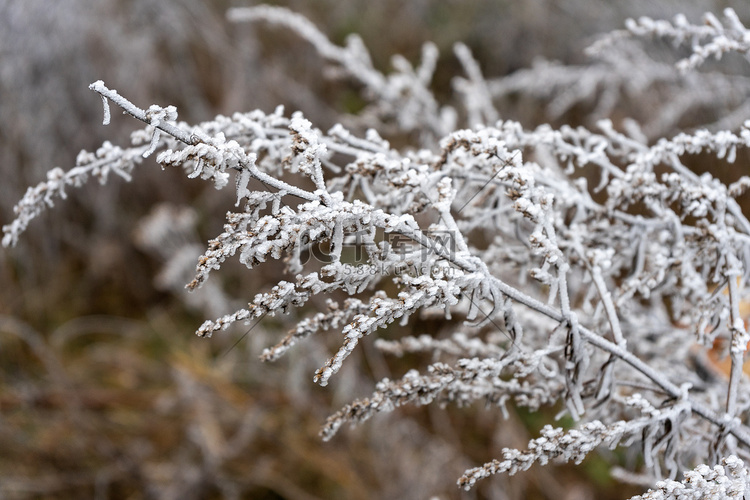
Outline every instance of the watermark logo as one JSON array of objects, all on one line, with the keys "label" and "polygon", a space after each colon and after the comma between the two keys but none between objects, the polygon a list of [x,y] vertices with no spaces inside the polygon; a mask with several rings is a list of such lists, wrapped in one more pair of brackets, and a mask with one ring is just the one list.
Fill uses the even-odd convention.
[{"label": "watermark logo", "polygon": [[[341,256],[341,262],[353,266],[366,266],[370,261],[367,255],[378,255],[378,260],[384,260],[389,258],[402,262],[395,269],[419,269],[429,262],[433,262],[436,256],[452,256],[456,250],[455,236],[451,231],[443,230],[428,230],[423,233],[425,237],[423,241],[419,242],[405,235],[398,233],[384,233],[379,242],[373,242],[371,238],[366,238],[366,231],[355,232],[345,235]],[[306,252],[303,252],[301,260],[303,265],[312,262],[325,264],[333,262],[330,249],[330,243],[328,241],[310,245]]]}]

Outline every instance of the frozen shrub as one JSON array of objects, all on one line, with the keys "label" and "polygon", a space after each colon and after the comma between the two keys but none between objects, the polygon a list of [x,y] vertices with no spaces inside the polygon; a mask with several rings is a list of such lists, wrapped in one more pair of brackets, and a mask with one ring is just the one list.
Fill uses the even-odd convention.
[{"label": "frozen shrub", "polygon": [[[649,141],[634,121],[599,120],[594,128],[542,125],[531,130],[502,117],[493,100],[510,88],[523,91],[522,78],[488,82],[466,46],[457,44],[455,52],[467,75],[454,83],[460,105],[439,103],[430,86],[438,55],[435,46],[426,44],[417,67],[396,56],[390,75],[376,70],[361,39],[352,35],[342,47],[332,43],[305,18],[283,9],[263,6],[229,11],[230,20],[282,24],[310,42],[336,73],[356,81],[367,103],[362,113],[323,132],[298,112],[237,113],[193,126],[178,121],[174,106],[140,108],[98,80],[89,87],[102,97],[106,125],[112,103],[148,126],[134,133],[127,148],[106,143],[94,153],[81,152],[73,170],[50,170],[47,181],[29,189],[16,208],[17,218],[4,227],[3,245],[12,247],[36,215],[92,176],[105,180],[111,173],[129,179],[144,157],[154,154],[163,167],[175,166],[223,191],[232,185],[236,209],[227,214],[223,231],[210,241],[187,288],[198,289],[232,257],[252,270],[270,259],[284,261],[285,274],[237,311],[204,322],[196,331],[201,338],[217,335],[237,321],[247,323],[308,305],[316,294],[328,296],[327,307],[304,318],[261,357],[273,361],[314,335],[342,334],[341,346],[314,372],[315,383],[329,385],[353,351],[396,321],[407,325],[411,317],[442,315],[451,334],[377,338],[375,345],[387,354],[432,353],[434,361],[428,367],[411,369],[398,380],[382,379],[371,396],[350,403],[329,418],[320,434],[328,440],[346,423],[358,423],[403,405],[486,403],[506,415],[509,407],[555,408],[575,422],[573,429],[548,426],[522,450],[505,448],[502,457],[467,471],[458,481],[464,489],[495,473],[515,473],[552,460],[579,463],[598,447],[639,446],[644,466],[630,475],[656,487],[641,498],[742,498],[746,491],[750,445],[748,382],[742,369],[749,337],[741,309],[748,299],[746,283],[750,261],[750,224],[737,201],[750,185],[747,176],[727,184],[707,173],[698,176],[685,166],[687,157],[700,154],[733,164],[750,144],[750,120],[733,130],[695,130]],[[633,53],[633,37],[658,36],[689,45],[690,55],[671,72],[696,72],[707,59],[729,52],[747,54],[750,34],[731,9],[720,20],[708,14],[702,27],[679,17],[672,23],[642,19],[597,43],[590,51],[601,54]],[[605,112],[626,85],[625,78],[596,65],[570,72],[548,69],[564,91],[552,107],[563,110],[579,97],[601,87]],[[708,371],[702,357],[723,347],[731,365],[726,376]],[[679,85],[662,64],[652,64],[644,85]],[[178,235],[184,223],[179,213],[164,212],[157,226]],[[153,250],[182,259],[183,254],[148,237]],[[699,73],[696,86],[719,76]],[[648,56],[641,50],[633,64]]]}]

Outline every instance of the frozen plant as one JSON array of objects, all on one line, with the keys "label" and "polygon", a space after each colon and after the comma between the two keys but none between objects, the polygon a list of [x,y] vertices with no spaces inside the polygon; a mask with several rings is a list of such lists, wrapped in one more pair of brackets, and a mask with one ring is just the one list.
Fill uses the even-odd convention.
[{"label": "frozen plant", "polygon": [[[581,460],[601,446],[638,448],[644,466],[633,472],[655,487],[641,498],[740,498],[749,491],[747,460],[750,456],[750,385],[743,373],[743,357],[750,340],[740,306],[748,300],[747,278],[750,261],[750,225],[737,200],[750,186],[750,177],[727,184],[707,173],[698,176],[684,165],[690,156],[700,153],[732,164],[750,144],[750,120],[737,130],[683,132],[648,144],[638,132],[623,133],[610,120],[600,120],[595,129],[543,125],[528,131],[520,123],[500,119],[488,84],[466,46],[456,45],[456,53],[468,75],[455,83],[460,105],[440,104],[429,88],[438,52],[428,43],[417,68],[397,57],[388,76],[375,69],[361,39],[352,36],[343,48],[332,43],[307,20],[285,9],[263,6],[229,11],[230,20],[279,23],[308,40],[340,76],[355,80],[369,103],[362,114],[324,132],[298,112],[239,113],[192,126],[178,121],[176,108],[153,105],[145,111],[98,80],[90,88],[102,97],[106,124],[111,103],[146,124],[123,149],[106,143],[95,153],[81,153],[74,169],[50,171],[47,181],[29,189],[17,206],[17,219],[4,227],[3,245],[12,247],[37,214],[93,176],[105,181],[110,173],[129,179],[143,158],[155,153],[159,164],[183,168],[189,177],[211,181],[218,190],[232,185],[236,209],[226,214],[226,224],[199,258],[189,289],[199,288],[232,257],[251,269],[273,259],[285,263],[285,275],[234,313],[205,321],[196,332],[207,338],[238,322],[248,323],[295,309],[305,312],[316,294],[328,296],[326,308],[307,315],[261,357],[273,361],[309,337],[329,331],[342,336],[341,344],[313,375],[317,384],[329,385],[353,351],[373,334],[377,348],[396,356],[409,352],[432,353],[434,361],[425,368],[414,367],[397,380],[381,380],[372,395],[349,404],[329,418],[320,434],[330,440],[345,423],[359,423],[405,404],[468,405],[481,400],[506,415],[510,407],[556,410],[576,422],[572,430],[547,425],[525,450],[505,449],[502,457],[466,471],[458,483],[467,489],[490,474],[522,472],[534,463]],[[707,30],[681,19],[673,24],[642,20],[594,47],[606,52],[623,37],[654,34],[692,43],[693,55],[678,70],[693,71],[707,57],[727,51],[745,52],[750,35],[731,10],[725,12],[725,26],[709,15]],[[445,319],[441,331],[393,338],[391,323],[440,314]],[[701,355],[724,344],[731,367],[726,377],[704,370]],[[179,216],[159,223],[181,225]],[[471,128],[456,128],[463,116]]]}]

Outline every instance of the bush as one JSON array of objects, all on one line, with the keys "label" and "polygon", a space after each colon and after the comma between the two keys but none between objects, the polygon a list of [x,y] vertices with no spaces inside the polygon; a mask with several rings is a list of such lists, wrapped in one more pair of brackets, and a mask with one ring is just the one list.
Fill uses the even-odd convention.
[{"label": "bush", "polygon": [[[196,329],[200,337],[212,337],[240,321],[253,327],[270,316],[292,327],[260,357],[274,362],[300,343],[301,359],[316,356],[322,346],[312,341],[327,332],[344,335],[339,347],[314,373],[314,382],[327,386],[370,335],[378,351],[405,359],[390,366],[404,374],[381,379],[370,396],[347,404],[327,419],[320,434],[328,441],[347,423],[357,424],[405,405],[470,406],[480,400],[506,418],[520,409],[562,419],[557,428],[546,424],[524,449],[502,448],[499,458],[466,470],[457,483],[467,490],[491,474],[514,473],[553,461],[580,463],[597,448],[621,449],[621,456],[609,455],[617,478],[653,488],[639,498],[741,498],[748,489],[749,399],[742,361],[750,338],[745,325],[750,228],[741,206],[750,178],[730,170],[726,180],[709,173],[717,165],[746,161],[750,135],[745,102],[750,86],[742,73],[726,74],[708,60],[750,52],[750,33],[730,8],[720,20],[708,13],[700,26],[679,15],[672,23],[642,18],[600,39],[587,50],[596,62],[580,66],[543,63],[497,80],[486,79],[468,47],[457,43],[454,53],[466,76],[453,79],[454,101],[441,102],[430,87],[440,51],[434,44],[424,44],[418,66],[394,56],[392,73],[379,72],[360,37],[351,35],[343,46],[334,44],[304,17],[282,8],[264,6],[228,11],[231,21],[282,25],[312,44],[334,77],[351,80],[361,94],[358,110],[324,133],[297,111],[235,113],[193,126],[177,121],[177,108],[153,105],[143,110],[98,80],[89,87],[103,99],[105,124],[109,123],[111,103],[148,126],[133,133],[127,148],[105,143],[93,153],[80,152],[73,170],[54,169],[16,205],[16,219],[4,227],[3,246],[13,246],[34,218],[93,176],[103,183],[113,174],[127,179],[153,153],[161,166],[182,168],[189,177],[209,181],[219,190],[236,186],[222,232],[196,257],[194,212],[164,207],[139,228],[139,242],[168,261],[159,281],[164,289],[175,289],[187,262],[198,259],[189,290],[207,289],[192,304],[215,316]],[[233,304],[231,285],[212,276],[234,258],[254,272],[275,260],[271,283],[244,306],[226,314],[216,312]],[[583,112],[587,127],[545,124],[529,129],[504,116],[495,104],[529,97],[545,103],[549,121]],[[665,39],[688,51],[675,65],[663,61],[664,46],[644,47],[643,38]],[[209,453],[215,465],[236,456],[234,451]],[[228,481],[223,492],[243,489]]]}]

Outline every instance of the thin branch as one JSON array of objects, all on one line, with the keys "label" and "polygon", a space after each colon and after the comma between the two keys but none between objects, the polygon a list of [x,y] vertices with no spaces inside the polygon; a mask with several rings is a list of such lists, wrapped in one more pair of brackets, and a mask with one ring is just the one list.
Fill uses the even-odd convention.
[{"label": "thin branch", "polygon": [[[244,169],[248,171],[253,178],[286,194],[295,196],[310,201],[319,200],[319,197],[314,194],[287,183],[260,171],[254,163],[249,160],[242,150],[233,152],[239,161],[238,166],[233,168],[239,171]],[[148,124],[152,124],[145,111],[139,108],[113,90],[107,88],[101,80],[91,84],[89,88],[104,97],[111,100],[133,117]],[[182,129],[164,120],[160,120],[154,127],[174,137],[185,144],[192,146],[199,144],[204,144],[210,147],[216,147],[210,138],[201,138]]]}]

